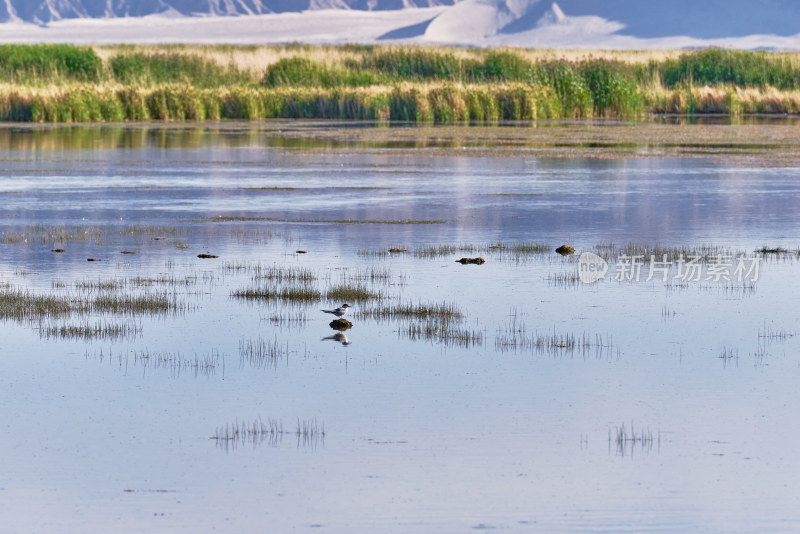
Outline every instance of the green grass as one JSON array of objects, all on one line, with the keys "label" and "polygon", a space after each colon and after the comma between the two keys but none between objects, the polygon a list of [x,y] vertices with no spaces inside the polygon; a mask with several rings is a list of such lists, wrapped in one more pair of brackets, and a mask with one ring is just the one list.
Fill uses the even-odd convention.
[{"label": "green grass", "polygon": [[710,85],[727,84],[744,87],[759,87],[770,86],[780,89],[800,89],[800,60],[795,56],[758,51],[733,50],[718,48],[710,48],[682,54],[678,59],[668,60],[658,65],[651,65],[651,70],[657,71],[666,86],[673,86],[683,84],[706,84]]},{"label": "green grass", "polygon": [[[0,70],[5,84],[0,91],[0,120],[44,122],[87,122],[140,120],[186,121],[195,120],[293,118],[324,118],[437,123],[519,121],[558,118],[639,117],[647,113],[701,113],[800,112],[800,97],[791,91],[800,91],[800,57],[790,53],[712,49],[690,51],[645,63],[632,61],[622,52],[601,57],[574,54],[567,60],[523,50],[468,50],[414,46],[318,47],[261,47],[271,58],[258,60],[253,47],[218,46],[196,47],[179,46],[87,47],[68,45],[0,45]],[[709,86],[715,93],[697,91]]]},{"label": "green grass", "polygon": [[101,78],[103,71],[103,63],[92,48],[84,46],[77,46],[62,44],[37,44],[33,45],[1,44],[0,49],[0,73],[5,83],[14,82],[34,83],[65,79],[84,82],[97,81]]},{"label": "green grass", "polygon": [[252,85],[255,80],[250,76],[232,66],[224,67],[215,62],[200,56],[166,52],[151,54],[139,53],[119,53],[109,60],[110,75],[119,83],[130,85],[149,85],[181,83],[203,88],[225,85]]}]

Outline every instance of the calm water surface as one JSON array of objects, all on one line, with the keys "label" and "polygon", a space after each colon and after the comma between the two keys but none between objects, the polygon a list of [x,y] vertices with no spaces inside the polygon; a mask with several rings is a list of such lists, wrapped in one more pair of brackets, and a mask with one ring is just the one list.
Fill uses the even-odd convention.
[{"label": "calm water surface", "polygon": [[[796,532],[800,529],[800,427],[795,410],[800,403],[800,318],[797,312],[800,183],[793,144],[748,146],[747,126],[574,124],[480,128],[363,128],[330,123],[0,129],[0,284],[5,306],[0,327],[0,456],[0,532],[463,532],[485,529],[524,532]],[[646,278],[616,281],[622,247],[631,243],[697,252],[704,245],[723,255],[760,258],[758,280],[682,280],[671,265],[668,282]],[[260,269],[302,270],[315,276],[310,286],[323,293],[341,283],[363,286],[383,299],[355,302],[345,345],[332,339],[331,316],[320,311],[342,303],[325,297],[307,304],[235,298],[238,289],[297,287],[300,283],[255,279]],[[163,298],[177,306],[168,312],[14,316],[5,302],[20,293],[87,301],[110,295]],[[411,335],[426,319],[364,317],[364,311],[404,303],[453,304],[464,317],[447,325],[452,337]],[[577,281],[578,253],[594,250],[611,263],[605,280],[591,285]],[[752,131],[766,139],[799,137],[796,124],[776,123]],[[231,428],[258,422],[280,432],[232,435]],[[646,140],[656,128],[659,136],[699,138],[691,144]],[[485,265],[459,265],[462,256],[483,256]],[[565,243],[579,252],[563,258],[551,251]],[[546,251],[513,250],[515,244],[545,244]],[[273,350],[273,357],[248,354],[247,345]],[[763,246],[790,252],[756,255]]]}]

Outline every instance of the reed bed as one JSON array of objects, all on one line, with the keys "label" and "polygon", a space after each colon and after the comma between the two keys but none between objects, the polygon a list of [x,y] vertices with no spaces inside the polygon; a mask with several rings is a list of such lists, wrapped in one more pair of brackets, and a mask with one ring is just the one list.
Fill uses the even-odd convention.
[{"label": "reed bed", "polygon": [[476,50],[411,46],[295,46],[253,47],[217,46],[129,46],[83,47],[67,45],[1,45],[0,68],[4,82],[0,87],[0,120],[47,122],[83,122],[137,120],[194,120],[290,118],[324,118],[451,123],[464,121],[485,123],[556,118],[638,117],[648,113],[800,113],[800,57],[797,53],[711,49],[692,51],[629,52],[595,51],[588,52],[499,49]]}]

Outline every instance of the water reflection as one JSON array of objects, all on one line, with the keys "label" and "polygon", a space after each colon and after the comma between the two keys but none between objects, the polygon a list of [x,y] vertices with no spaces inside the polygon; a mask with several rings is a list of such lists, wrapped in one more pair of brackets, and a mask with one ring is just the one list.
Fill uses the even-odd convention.
[{"label": "water reflection", "polygon": [[345,346],[350,345],[350,341],[346,334],[342,332],[337,332],[336,334],[327,337],[323,337],[322,340],[332,340],[340,343]]}]

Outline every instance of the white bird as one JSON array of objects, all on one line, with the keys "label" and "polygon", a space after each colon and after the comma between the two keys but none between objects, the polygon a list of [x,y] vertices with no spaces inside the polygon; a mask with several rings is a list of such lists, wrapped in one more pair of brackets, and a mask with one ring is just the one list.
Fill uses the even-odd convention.
[{"label": "white bird", "polygon": [[343,316],[347,313],[348,308],[352,307],[348,303],[343,304],[343,305],[332,310],[321,310],[326,313],[330,313],[338,317],[339,318]]}]

